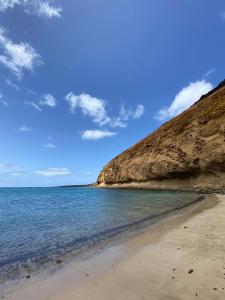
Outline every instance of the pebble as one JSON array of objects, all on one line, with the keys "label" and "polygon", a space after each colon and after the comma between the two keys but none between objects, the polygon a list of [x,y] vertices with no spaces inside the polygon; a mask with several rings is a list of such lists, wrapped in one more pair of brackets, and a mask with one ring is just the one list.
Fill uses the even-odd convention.
[{"label": "pebble", "polygon": [[61,259],[57,259],[56,262],[58,264],[62,263],[62,260]]}]

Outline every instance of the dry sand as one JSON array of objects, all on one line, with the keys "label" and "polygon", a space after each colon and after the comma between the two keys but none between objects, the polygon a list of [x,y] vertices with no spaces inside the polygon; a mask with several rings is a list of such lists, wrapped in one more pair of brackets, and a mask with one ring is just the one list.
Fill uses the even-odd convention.
[{"label": "dry sand", "polygon": [[51,275],[32,278],[15,288],[14,292],[5,299],[16,300],[121,300],[158,299],[162,300],[195,299],[225,299],[225,196],[210,196],[207,201],[188,209],[181,215],[172,218],[152,227],[141,234],[117,246],[111,248],[83,262],[74,262],[64,267]]}]

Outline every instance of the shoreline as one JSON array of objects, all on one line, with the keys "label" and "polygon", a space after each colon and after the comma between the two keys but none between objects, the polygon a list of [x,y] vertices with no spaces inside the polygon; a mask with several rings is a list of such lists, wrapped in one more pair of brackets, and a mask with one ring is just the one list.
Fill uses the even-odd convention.
[{"label": "shoreline", "polygon": [[[5,273],[0,274],[0,289],[4,290],[4,286],[7,286],[9,282],[12,285],[23,283],[24,280],[32,278],[44,273],[49,273],[56,272],[69,263],[78,260],[86,260],[95,255],[104,251],[108,248],[121,244],[130,239],[140,234],[154,226],[169,219],[185,212],[188,207],[192,208],[196,205],[200,205],[205,200],[205,196],[194,193],[195,195],[191,201],[186,202],[179,206],[171,207],[164,211],[154,214],[148,215],[140,219],[131,221],[122,225],[106,229],[98,232],[92,235],[81,237],[73,241],[68,249],[65,247],[63,254],[55,254],[39,258],[39,260],[30,260],[30,262],[24,261],[18,265],[14,265],[14,270],[5,268]],[[180,192],[173,192],[176,194]],[[38,263],[42,260],[41,264]],[[182,197],[183,191],[180,197]]]},{"label": "shoreline", "polygon": [[146,181],[135,182],[135,181],[130,182],[118,183],[112,183],[110,184],[102,182],[91,185],[96,188],[117,189],[125,189],[140,190],[163,191],[191,192],[206,194],[210,194],[214,193],[223,194],[225,193],[224,176],[220,176],[218,173],[218,177],[214,176],[215,175],[207,176],[201,175],[195,178],[195,177],[187,179],[166,179]]},{"label": "shoreline", "polygon": [[[225,295],[221,293],[225,287],[224,273],[225,263],[221,269],[223,277],[218,279],[218,270],[212,270],[213,278],[218,281],[214,283],[215,287],[211,289],[205,294],[201,289],[201,285],[195,289],[199,291],[190,295],[190,285],[182,297],[173,295],[174,292],[172,287],[177,281],[176,277],[181,277],[179,281],[179,285],[186,286],[186,280],[190,280],[195,277],[195,273],[196,264],[203,260],[203,270],[206,263],[205,258],[200,252],[197,256],[191,252],[200,246],[198,240],[192,245],[195,238],[199,236],[206,248],[213,249],[210,245],[210,232],[204,227],[209,226],[216,226],[216,223],[221,223],[213,215],[219,211],[220,215],[224,209],[225,213],[225,204],[222,200],[225,196],[217,196],[209,195],[205,201],[187,207],[181,215],[175,215],[163,220],[159,223],[153,225],[142,233],[130,238],[126,241],[118,245],[112,247],[84,261],[75,261],[70,263],[54,273],[50,275],[44,274],[30,279],[26,281],[22,285],[15,287],[14,293],[5,298],[12,300],[16,299],[45,300],[58,299],[62,300],[75,299],[147,299],[152,295],[152,299],[192,299],[197,298],[196,293],[198,294],[199,299],[206,299],[209,292],[211,296],[207,299],[222,299]],[[187,266],[180,275],[177,274],[186,260],[191,260],[190,266]],[[179,247],[174,246],[180,238],[187,248],[190,248],[189,242],[194,248],[187,249],[183,246]],[[165,297],[160,292],[161,285],[168,286],[168,293]],[[214,222],[206,222],[204,218],[210,218],[210,213]],[[200,279],[204,281],[205,277],[210,277],[204,272]],[[198,225],[194,232],[189,232],[194,225]],[[190,235],[187,241],[183,240],[186,233]],[[225,227],[223,219],[221,218],[222,223],[217,225]],[[189,269],[194,269],[193,274],[188,273]],[[209,241],[205,235],[209,233]],[[218,250],[214,249],[216,257]],[[187,228],[182,225],[187,223]],[[225,254],[222,258],[225,262]],[[202,232],[202,225],[205,232]],[[218,283],[221,279],[223,283]],[[211,263],[215,262],[210,260]]]}]

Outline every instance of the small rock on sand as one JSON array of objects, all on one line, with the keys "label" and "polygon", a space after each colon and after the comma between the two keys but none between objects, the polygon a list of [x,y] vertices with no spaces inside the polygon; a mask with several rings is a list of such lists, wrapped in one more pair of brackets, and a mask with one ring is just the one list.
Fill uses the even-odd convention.
[{"label": "small rock on sand", "polygon": [[58,264],[62,263],[62,260],[61,259],[57,259],[56,262]]}]

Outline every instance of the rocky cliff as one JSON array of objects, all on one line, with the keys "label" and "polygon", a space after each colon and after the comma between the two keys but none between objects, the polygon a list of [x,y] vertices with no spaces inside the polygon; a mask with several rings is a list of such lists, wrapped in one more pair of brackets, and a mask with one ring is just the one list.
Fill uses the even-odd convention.
[{"label": "rocky cliff", "polygon": [[225,189],[225,80],[217,88],[200,98],[194,105],[178,116],[163,125],[157,130],[121,154],[110,161],[104,168],[98,177],[97,182],[100,186],[112,185],[126,187],[130,186],[139,187],[162,189]]}]

